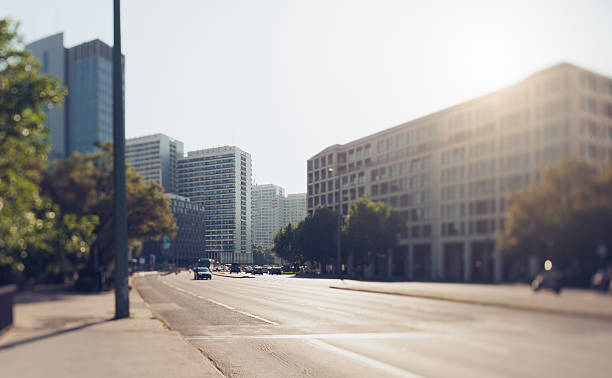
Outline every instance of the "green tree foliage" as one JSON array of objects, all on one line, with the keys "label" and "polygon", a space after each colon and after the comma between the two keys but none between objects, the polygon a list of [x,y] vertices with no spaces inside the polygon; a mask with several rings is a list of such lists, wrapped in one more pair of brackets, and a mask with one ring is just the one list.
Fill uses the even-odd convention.
[{"label": "green tree foliage", "polygon": [[[83,216],[94,215],[100,218],[94,232],[98,237],[95,246],[99,252],[100,263],[109,268],[114,258],[113,245],[113,179],[112,146],[108,143],[101,145],[101,152],[86,154],[73,154],[70,158],[54,162],[44,176],[43,185],[43,192],[59,205],[62,211]],[[164,195],[162,187],[154,183],[145,183],[141,176],[127,167],[126,172],[128,220],[128,238],[131,245],[148,239],[159,240],[162,236],[167,235],[172,238],[176,235],[177,227],[171,211],[168,198]]]},{"label": "green tree foliage", "polygon": [[290,223],[278,231],[274,237],[274,243],[273,250],[276,255],[277,256],[285,260],[297,263],[302,262],[302,256],[296,241],[297,230],[295,226]]},{"label": "green tree foliage", "polygon": [[313,214],[309,214],[304,220],[300,222],[294,232],[295,244],[295,249],[300,252],[304,261],[312,261],[322,264],[326,264],[333,261],[336,255],[337,247],[338,225],[338,214],[330,209],[319,205],[314,210]]},{"label": "green tree foliage", "polygon": [[399,215],[396,210],[382,202],[373,202],[363,197],[350,204],[348,217],[346,219],[344,227],[345,241],[346,249],[353,254],[356,264],[369,264],[374,261],[378,254],[386,254],[397,245],[398,240],[397,236],[402,229],[403,223]]},{"label": "green tree foliage", "polygon": [[22,42],[18,35],[18,25],[6,19],[0,19],[0,270],[6,271],[7,267],[12,270],[22,272],[29,278],[40,278],[46,273],[61,273],[69,270],[89,253],[89,245],[93,238],[91,233],[96,217],[79,217],[72,215],[62,215],[54,204],[40,195],[39,186],[46,164],[48,148],[44,140],[49,136],[44,124],[45,114],[44,109],[59,106],[66,92],[55,79],[39,75],[40,65],[28,51],[22,48]]},{"label": "green tree foliage", "polygon": [[257,246],[252,249],[253,257],[253,264],[258,265],[266,265],[273,264],[276,256],[272,248],[266,248],[262,246]]},{"label": "green tree foliage", "polygon": [[542,179],[535,185],[512,193],[509,197],[504,230],[499,239],[499,247],[507,259],[525,266],[529,256],[537,256],[540,260],[552,259],[554,265],[566,270],[569,276],[583,284],[597,266],[610,261],[610,256],[601,258],[596,254],[597,246],[602,244],[612,248],[612,165],[598,171],[587,163],[575,161],[563,161],[557,165],[542,171]]}]

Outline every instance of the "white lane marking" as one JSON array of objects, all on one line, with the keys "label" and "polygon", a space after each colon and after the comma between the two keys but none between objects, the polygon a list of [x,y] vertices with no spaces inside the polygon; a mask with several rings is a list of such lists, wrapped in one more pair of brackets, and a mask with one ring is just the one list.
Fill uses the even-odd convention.
[{"label": "white lane marking", "polygon": [[280,324],[275,322],[274,322],[250,313],[243,311],[237,311],[240,313],[247,316],[252,317],[259,320],[263,321],[270,324],[278,326]]},{"label": "white lane marking", "polygon": [[203,300],[206,300],[212,303],[223,307],[229,310],[254,318],[272,325],[277,325],[275,326],[281,325],[278,323],[253,314],[243,311],[238,310],[231,306],[216,301],[209,298],[206,298],[197,294],[168,283],[167,283],[162,280],[161,282],[167,286],[179,291],[183,292]]},{"label": "white lane marking", "polygon": [[367,365],[397,376],[416,378],[421,378],[421,376],[374,359],[361,354],[355,353],[345,349],[337,347],[317,339],[310,339],[309,341],[315,345],[343,356],[351,358],[362,364]]},{"label": "white lane marking", "polygon": [[447,338],[447,336],[439,333],[414,332],[410,333],[344,333],[322,334],[286,334],[264,335],[236,335],[214,336],[186,336],[187,339],[195,340],[218,339],[229,339],[233,338],[240,339],[321,339],[403,339],[443,338]]},{"label": "white lane marking", "polygon": [[[235,310],[234,307],[221,303],[211,299],[206,299],[208,301],[212,303],[220,306],[225,308],[229,310]],[[205,299],[199,296],[198,296],[200,298]]]}]

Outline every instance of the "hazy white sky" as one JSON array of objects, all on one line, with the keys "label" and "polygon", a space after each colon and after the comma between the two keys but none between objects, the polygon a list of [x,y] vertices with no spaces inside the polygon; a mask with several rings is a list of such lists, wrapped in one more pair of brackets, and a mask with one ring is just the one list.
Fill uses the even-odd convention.
[{"label": "hazy white sky", "polygon": [[[306,160],[329,145],[347,142],[507,86],[542,68],[565,61],[612,77],[611,23],[612,1],[491,1],[329,0],[182,0],[172,1],[124,0],[122,6],[123,51],[126,56],[126,137],[131,137],[161,132],[184,142],[186,151],[221,145],[236,145],[252,154],[255,183],[272,183],[285,187],[288,193],[306,192]],[[96,37],[112,45],[112,1],[74,0],[0,0],[0,17],[8,16],[21,22],[21,32],[28,42],[63,30],[67,48]]]}]

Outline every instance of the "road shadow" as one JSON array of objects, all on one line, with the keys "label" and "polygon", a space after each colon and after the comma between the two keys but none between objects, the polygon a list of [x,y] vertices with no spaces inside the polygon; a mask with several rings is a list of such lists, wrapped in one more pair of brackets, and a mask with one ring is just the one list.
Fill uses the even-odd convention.
[{"label": "road shadow", "polygon": [[0,352],[6,350],[22,345],[46,339],[65,334],[77,331],[93,326],[115,320],[114,318],[105,319],[96,321],[88,322],[81,325],[65,329],[55,331],[45,334],[16,341],[4,345],[0,345]]}]

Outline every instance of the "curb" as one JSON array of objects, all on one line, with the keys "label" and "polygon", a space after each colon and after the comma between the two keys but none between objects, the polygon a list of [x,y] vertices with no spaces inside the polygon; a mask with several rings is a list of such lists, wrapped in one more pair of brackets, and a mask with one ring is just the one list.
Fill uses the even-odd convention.
[{"label": "curb", "polygon": [[443,296],[444,295],[433,295],[413,293],[405,293],[371,289],[364,289],[347,287],[343,287],[331,285],[329,288],[333,289],[391,295],[437,300],[468,304],[488,306],[501,308],[535,312],[565,316],[580,317],[586,317],[599,320],[612,321],[612,315],[580,311],[576,311],[538,307],[526,305],[486,301]]},{"label": "curb", "polygon": [[224,277],[238,279],[243,279],[254,278],[256,277],[250,276],[237,276],[225,275],[217,273],[211,272],[211,274],[221,277]]}]

